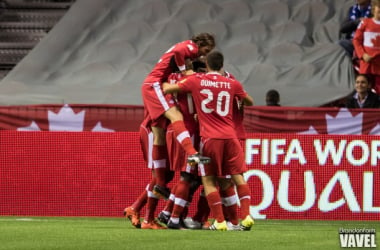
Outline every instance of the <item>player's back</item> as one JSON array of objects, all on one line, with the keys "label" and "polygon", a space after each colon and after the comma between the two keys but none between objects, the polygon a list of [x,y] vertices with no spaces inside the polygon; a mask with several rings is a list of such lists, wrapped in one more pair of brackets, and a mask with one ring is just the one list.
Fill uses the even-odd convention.
[{"label": "player's back", "polygon": [[174,45],[165,52],[161,57],[144,81],[146,83],[150,83],[159,82],[161,83],[167,80],[168,76],[173,72],[173,70],[170,65],[170,61],[174,56],[177,66],[184,65],[186,58],[195,59],[198,54],[198,48],[196,44],[190,40],[185,41],[181,42]]},{"label": "player's back", "polygon": [[200,124],[200,133],[203,138],[214,138],[223,139],[236,138],[235,125],[233,119],[233,103],[236,96],[244,98],[246,94],[239,82],[231,78],[227,78],[216,72],[212,72],[205,74],[198,74],[193,78],[197,78],[195,89],[193,96],[196,106]]}]

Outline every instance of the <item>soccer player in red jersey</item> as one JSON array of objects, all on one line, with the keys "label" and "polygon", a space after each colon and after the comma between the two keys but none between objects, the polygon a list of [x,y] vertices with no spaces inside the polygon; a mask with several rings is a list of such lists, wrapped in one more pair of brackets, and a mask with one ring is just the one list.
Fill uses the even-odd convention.
[{"label": "soccer player in red jersey", "polygon": [[[223,214],[220,195],[217,189],[216,182],[223,180],[216,177],[221,176],[231,175],[233,180],[235,176],[240,176],[244,171],[244,154],[236,134],[233,118],[233,103],[236,97],[240,98],[244,104],[248,106],[253,105],[253,99],[244,90],[241,83],[236,80],[224,77],[221,72],[224,59],[223,54],[217,51],[213,51],[208,54],[206,58],[207,74],[196,74],[181,81],[174,85],[164,84],[163,89],[165,93],[184,92],[191,92],[195,104],[200,125],[200,133],[203,146],[202,153],[211,158],[211,162],[208,164],[199,163],[199,170],[202,177],[202,181],[209,206],[216,219],[210,229],[215,230],[227,230],[227,224]],[[250,226],[253,224],[253,220],[250,216],[246,218],[246,225]]]},{"label": "soccer player in red jersey", "polygon": [[[124,216],[130,220],[133,226],[137,228],[148,229],[164,229],[165,227],[160,225],[154,218],[154,214],[157,206],[159,197],[153,193],[153,188],[156,183],[155,173],[155,169],[153,167],[152,155],[153,141],[153,134],[150,128],[151,121],[145,109],[144,112],[144,119],[140,126],[140,144],[143,155],[144,161],[147,165],[148,168],[152,170],[152,177],[151,181],[147,185],[145,189],[139,196],[132,205],[124,209]],[[143,224],[140,219],[140,212],[146,203],[147,205]],[[169,177],[169,175],[165,175],[169,178],[171,178],[174,176]]]},{"label": "soccer player in red jersey", "polygon": [[[227,185],[225,188],[221,189],[221,197],[223,205],[223,212],[228,218],[227,225],[229,230],[250,230],[252,225],[244,223],[246,218],[250,221],[250,203],[251,193],[249,187],[244,178],[243,175],[234,175],[234,185]],[[193,218],[187,219],[185,224],[190,228],[196,229],[208,227],[207,219],[210,211],[207,205],[207,201],[204,195],[199,198],[196,213]],[[243,153],[244,153],[246,134],[243,124],[244,114],[244,106],[242,102],[239,98],[235,98],[233,105],[233,120],[235,124],[235,130],[242,147]],[[236,212],[237,202],[235,188],[236,187],[237,194],[240,201],[241,215],[242,225],[238,225],[237,222]],[[223,75],[228,78],[235,79],[233,75],[225,71],[224,70]],[[247,171],[245,163],[244,163],[242,168],[243,172]]]},{"label": "soccer player in red jersey", "polygon": [[[181,177],[172,190],[170,197],[164,210],[158,215],[158,219],[162,222],[168,225],[168,228],[177,229],[181,229],[182,225],[181,220],[186,207],[190,201],[190,198],[192,194],[191,187],[195,188],[194,183],[198,182],[197,168],[187,163],[187,156],[188,156],[179,143],[170,123],[168,127],[166,135],[166,140],[168,147],[168,152],[171,170],[179,172]],[[178,93],[173,96],[184,118],[185,127],[189,132],[191,138],[192,138],[194,145],[199,145],[199,134],[198,123],[195,118],[195,107],[190,93]],[[194,73],[191,60],[186,60],[186,70],[185,74],[181,73],[174,73],[169,76],[169,83],[174,84],[179,81],[186,78]]]},{"label": "soccer player in red jersey", "polygon": [[155,193],[167,198],[170,192],[166,187],[165,178],[166,168],[166,159],[167,151],[165,143],[165,130],[161,125],[163,120],[169,119],[173,130],[177,139],[189,156],[188,161],[192,163],[205,162],[209,161],[209,157],[204,157],[200,155],[193,145],[188,132],[183,121],[183,116],[170,96],[165,96],[162,91],[162,84],[167,81],[168,76],[173,72],[173,68],[171,67],[170,63],[173,58],[177,66],[181,71],[185,71],[185,59],[195,59],[208,53],[215,47],[215,40],[213,35],[206,33],[202,33],[192,37],[192,39],[177,43],[164,53],[152,70],[145,79],[142,85],[142,94],[144,105],[152,122],[151,127],[153,134],[153,150],[152,154],[157,183],[154,188]]}]

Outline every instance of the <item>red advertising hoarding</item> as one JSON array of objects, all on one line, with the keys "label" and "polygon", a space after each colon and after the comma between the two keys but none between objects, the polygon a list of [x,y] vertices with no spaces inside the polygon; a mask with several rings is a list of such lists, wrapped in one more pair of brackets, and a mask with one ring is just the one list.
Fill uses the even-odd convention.
[{"label": "red advertising hoarding", "polygon": [[251,214],[256,218],[301,219],[380,220],[380,136],[305,135],[289,134],[250,134],[246,142],[246,159],[249,169],[245,176],[251,186],[252,196]]},{"label": "red advertising hoarding", "polygon": [[[0,131],[0,215],[71,216],[121,216],[122,209],[131,204],[149,181],[150,173],[143,161],[139,146],[139,135],[135,132],[41,132]],[[249,169],[245,176],[251,188],[252,193],[251,212],[255,218],[278,219],[364,220],[380,220],[380,174],[379,170],[380,152],[380,136],[270,134],[249,134],[246,143],[246,159]],[[190,206],[190,214],[194,212],[194,206]]]}]

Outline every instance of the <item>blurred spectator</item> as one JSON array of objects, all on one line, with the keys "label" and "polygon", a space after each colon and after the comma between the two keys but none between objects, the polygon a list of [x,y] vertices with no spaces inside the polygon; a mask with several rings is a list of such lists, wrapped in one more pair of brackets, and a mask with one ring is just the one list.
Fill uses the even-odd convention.
[{"label": "blurred spectator", "polygon": [[271,90],[269,90],[266,94],[266,105],[269,106],[282,106],[279,104],[280,100],[280,95],[278,91],[273,89]]},{"label": "blurred spectator", "polygon": [[363,75],[365,74],[360,74],[356,76],[355,83],[355,88],[354,92],[351,97],[347,100],[346,105],[347,108],[379,108],[380,106],[380,97],[371,91],[371,83],[368,77],[369,76]]},{"label": "blurred spectator", "polygon": [[345,50],[350,57],[354,57],[353,56],[354,49],[352,41],[357,27],[362,19],[365,18],[371,17],[371,0],[356,0],[356,4],[355,4],[349,8],[348,15],[345,21],[341,25],[340,29],[340,33],[345,36],[338,42]]},{"label": "blurred spectator", "polygon": [[372,6],[372,18],[364,18],[360,23],[356,31],[353,39],[353,43],[355,50],[357,56],[360,61],[359,73],[369,75],[371,79],[373,84],[373,88],[377,94],[380,94],[380,30],[380,0],[372,0],[371,4]]}]

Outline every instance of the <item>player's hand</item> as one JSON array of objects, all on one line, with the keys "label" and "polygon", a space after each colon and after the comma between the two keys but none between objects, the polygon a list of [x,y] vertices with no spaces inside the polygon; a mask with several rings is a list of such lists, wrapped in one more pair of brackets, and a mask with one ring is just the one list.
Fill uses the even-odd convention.
[{"label": "player's hand", "polygon": [[370,56],[366,53],[364,53],[362,57],[363,60],[368,63],[369,62],[371,61],[372,57]]},{"label": "player's hand", "polygon": [[166,94],[166,90],[170,85],[170,83],[166,82],[165,81],[162,85],[162,89],[164,93],[165,94]]}]

